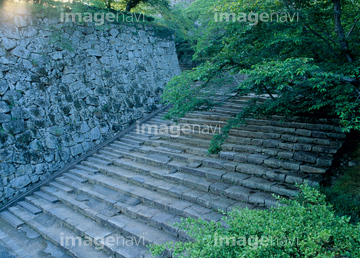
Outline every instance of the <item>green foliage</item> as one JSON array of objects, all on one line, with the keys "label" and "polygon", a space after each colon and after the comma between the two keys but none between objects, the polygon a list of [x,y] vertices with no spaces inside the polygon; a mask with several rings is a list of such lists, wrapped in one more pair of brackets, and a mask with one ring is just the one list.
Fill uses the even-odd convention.
[{"label": "green foliage", "polygon": [[180,228],[185,231],[194,240],[189,242],[163,245],[151,247],[153,255],[161,253],[166,248],[173,250],[175,256],[184,257],[212,257],[217,258],[224,257],[263,257],[267,258],[280,257],[360,257],[360,224],[354,225],[349,223],[349,218],[335,216],[331,206],[325,202],[325,196],[315,189],[311,188],[305,184],[301,186],[301,194],[294,200],[281,200],[288,205],[268,210],[254,210],[244,209],[231,211],[225,219],[228,228],[223,227],[221,223],[209,222],[188,218],[181,223]]},{"label": "green foliage", "polygon": [[[339,1],[306,1],[238,0],[229,2],[224,0],[208,8],[207,17],[213,16],[202,29],[202,36],[198,38],[194,60],[209,60],[190,73],[187,73],[173,79],[166,88],[163,97],[165,103],[174,104],[169,114],[175,119],[191,110],[199,108],[200,103],[206,110],[206,101],[201,98],[200,94],[216,76],[224,72],[249,74],[249,79],[237,88],[239,96],[254,91],[258,96],[269,93],[271,97],[262,104],[255,99],[249,102],[249,106],[240,112],[235,119],[231,119],[220,135],[215,136],[209,151],[215,153],[221,150],[220,144],[225,140],[230,129],[244,122],[246,118],[251,116],[280,114],[288,116],[300,115],[315,116],[320,115],[338,117],[345,131],[360,130],[360,50],[359,46],[360,34],[357,10],[360,8],[360,3],[353,1],[341,1],[341,28],[335,19],[334,5]],[[274,21],[249,20],[250,13],[264,13],[273,14]],[[247,14],[247,21],[231,21],[241,13]],[[284,16],[283,21],[274,18]],[[224,19],[229,21],[219,22],[220,17]],[[344,31],[343,35],[339,34],[340,28]],[[220,15],[227,12],[230,16]]]},{"label": "green foliage", "polygon": [[[170,28],[175,31],[175,39],[178,56],[180,62],[184,61],[189,62],[194,54],[194,47],[203,34],[204,30],[212,17],[211,13],[208,11],[217,3],[221,0],[197,0],[190,4],[185,2],[181,2],[176,4],[167,12],[162,13],[161,17],[157,18],[156,22],[162,25]],[[200,64],[203,60],[200,57],[196,62]]]},{"label": "green foliage", "polygon": [[[214,103],[208,97],[210,92],[203,91],[208,85],[209,80],[208,78],[216,76],[218,73],[219,68],[222,64],[220,63],[214,66],[210,65],[209,66],[203,65],[198,69],[192,72],[185,72],[179,76],[175,76],[166,86],[164,90],[164,94],[162,96],[164,103],[169,104],[173,104],[173,108],[167,113],[166,118],[174,118],[174,119],[182,117],[187,112],[191,110],[202,110],[210,108]],[[194,85],[194,82],[199,82],[199,85]]]}]

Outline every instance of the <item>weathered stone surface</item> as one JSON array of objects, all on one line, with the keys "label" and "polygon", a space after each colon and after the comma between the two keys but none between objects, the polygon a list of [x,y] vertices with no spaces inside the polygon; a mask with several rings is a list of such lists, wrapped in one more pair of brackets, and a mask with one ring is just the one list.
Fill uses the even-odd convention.
[{"label": "weathered stone surface", "polygon": [[255,189],[267,191],[270,191],[272,185],[276,184],[276,182],[272,182],[265,179],[260,178],[256,177],[251,177],[243,181],[242,185],[250,188]]},{"label": "weathered stone surface", "polygon": [[272,168],[279,168],[281,167],[283,162],[281,160],[273,158],[268,159],[264,160],[264,164]]},{"label": "weathered stone surface", "polygon": [[163,154],[150,154],[145,157],[147,157],[160,162],[166,163],[170,161],[172,159],[168,156]]},{"label": "weathered stone surface", "polygon": [[78,144],[70,148],[71,154],[74,156],[78,155],[82,153],[83,153],[83,148],[81,144]]},{"label": "weathered stone surface", "polygon": [[14,120],[7,123],[4,123],[3,126],[4,130],[14,135],[18,134],[25,131],[25,122],[22,120]]},{"label": "weathered stone surface", "polygon": [[[0,162],[6,166],[11,163],[15,164],[14,170],[3,171],[13,177],[15,173],[22,174],[24,170],[21,166],[30,163],[35,167],[44,162],[48,163],[47,171],[43,173],[28,170],[29,180],[34,183],[45,178],[94,146],[111,137],[145,115],[160,107],[159,98],[166,83],[175,75],[180,73],[173,38],[154,37],[155,31],[146,29],[142,26],[129,31],[127,26],[111,24],[106,31],[98,30],[91,26],[79,24],[72,26],[70,36],[68,26],[56,20],[41,19],[34,23],[29,12],[12,14],[10,10],[0,14]],[[71,41],[64,43],[51,44],[53,28]],[[14,194],[15,190],[11,186],[4,189],[0,188],[0,202]],[[6,179],[6,184],[10,185],[10,181]],[[153,157],[155,162],[159,157]],[[152,38],[151,43],[147,38]],[[7,195],[2,194],[5,190]]]},{"label": "weathered stone surface", "polygon": [[96,140],[100,139],[101,133],[99,128],[97,127],[96,127],[92,129],[90,133],[91,139],[92,140]]},{"label": "weathered stone surface", "polygon": [[261,164],[265,162],[263,161],[269,157],[264,155],[258,154],[252,154],[247,157],[247,162],[254,164],[260,165]]},{"label": "weathered stone surface", "polygon": [[13,49],[17,46],[17,42],[14,40],[4,37],[3,40],[2,44],[4,45],[5,50],[9,50]]},{"label": "weathered stone surface", "polygon": [[319,156],[321,157],[317,158],[316,163],[316,165],[323,167],[330,167],[332,164],[333,158],[326,156]]},{"label": "weathered stone surface", "polygon": [[28,175],[24,175],[19,177],[18,177],[11,180],[10,182],[11,186],[15,188],[16,189],[21,189],[31,183],[31,181]]},{"label": "weathered stone surface", "polygon": [[294,156],[294,160],[301,161],[309,163],[315,163],[317,158],[319,155],[314,153],[308,152],[302,152],[298,151],[300,152],[295,152]]},{"label": "weathered stone surface", "polygon": [[4,22],[0,22],[0,30],[4,35],[6,37],[12,39],[20,39],[20,37],[18,29],[16,26],[10,23]]},{"label": "weathered stone surface", "polygon": [[266,168],[257,165],[245,164],[241,164],[236,167],[236,171],[237,171],[248,174],[253,174],[258,175],[260,176],[265,174],[266,170]]},{"label": "weathered stone surface", "polygon": [[197,168],[201,166],[201,163],[191,162],[193,163],[189,163],[188,166],[192,168]]},{"label": "weathered stone surface", "polygon": [[26,59],[30,56],[30,52],[26,49],[23,47],[20,46],[16,47],[13,51],[12,49],[12,54],[17,57],[24,58],[22,59]]},{"label": "weathered stone surface", "polygon": [[5,123],[10,122],[11,118],[12,117],[8,114],[0,113],[0,123]]},{"label": "weathered stone surface", "polygon": [[0,95],[4,95],[9,88],[9,86],[6,80],[2,79],[0,79]]},{"label": "weathered stone surface", "polygon": [[232,186],[225,190],[225,195],[237,200],[244,201],[248,201],[251,194],[256,192],[252,192],[250,189],[240,186]]},{"label": "weathered stone surface", "polygon": [[315,167],[310,166],[306,165],[301,165],[300,168],[301,171],[307,173],[322,174],[326,172],[327,170],[327,169]]}]

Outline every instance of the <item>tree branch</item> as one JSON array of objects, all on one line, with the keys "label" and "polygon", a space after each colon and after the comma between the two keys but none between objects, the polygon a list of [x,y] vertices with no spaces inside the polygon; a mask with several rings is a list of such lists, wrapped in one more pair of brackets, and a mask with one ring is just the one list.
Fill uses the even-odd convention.
[{"label": "tree branch", "polygon": [[308,26],[306,25],[304,25],[304,28],[307,29],[316,36],[325,42],[328,46],[328,47],[334,51],[335,51],[335,50],[331,45],[329,41],[328,41],[318,33],[314,30]]},{"label": "tree branch", "polygon": [[[359,20],[359,18],[356,18],[347,35],[346,34],[346,38],[348,38],[350,36]],[[355,16],[357,16],[359,12],[359,10],[357,11]]]},{"label": "tree branch", "polygon": [[335,27],[335,31],[338,36],[339,44],[340,42],[340,47],[342,52],[346,58],[348,62],[353,62],[353,60],[350,54],[350,51],[348,43],[346,40],[345,35],[343,28],[341,24],[341,0],[333,0],[334,8],[334,17]]}]

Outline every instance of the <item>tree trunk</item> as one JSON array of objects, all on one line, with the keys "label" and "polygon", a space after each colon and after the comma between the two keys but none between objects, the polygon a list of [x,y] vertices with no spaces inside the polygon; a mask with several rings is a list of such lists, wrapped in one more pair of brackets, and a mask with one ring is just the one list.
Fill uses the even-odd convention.
[{"label": "tree trunk", "polygon": [[129,1],[126,6],[126,11],[129,12],[131,11],[131,1]]},{"label": "tree trunk", "polygon": [[126,11],[129,12],[130,12],[132,8],[136,7],[141,1],[142,0],[130,0],[127,2]]},{"label": "tree trunk", "polygon": [[350,53],[350,50],[348,42],[346,40],[345,34],[343,28],[341,24],[341,0],[333,0],[334,6],[334,14],[335,30],[336,34],[337,34],[341,50],[343,54],[346,58],[348,62],[353,62],[353,60]]}]

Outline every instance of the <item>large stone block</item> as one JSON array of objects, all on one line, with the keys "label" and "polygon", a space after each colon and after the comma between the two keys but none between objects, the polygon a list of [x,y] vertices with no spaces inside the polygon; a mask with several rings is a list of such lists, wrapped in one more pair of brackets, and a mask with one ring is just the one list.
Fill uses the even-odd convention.
[{"label": "large stone block", "polygon": [[0,30],[4,35],[6,37],[12,39],[20,39],[20,36],[18,28],[14,25],[10,23],[6,22],[0,22]]},{"label": "large stone block", "polygon": [[319,155],[315,153],[308,152],[304,152],[298,151],[300,152],[295,152],[293,160],[301,161],[309,163],[315,163],[317,158]]},{"label": "large stone block", "polygon": [[13,188],[17,189],[21,189],[30,184],[31,182],[31,181],[28,175],[22,175],[24,176],[17,177],[11,180],[10,183]]}]

